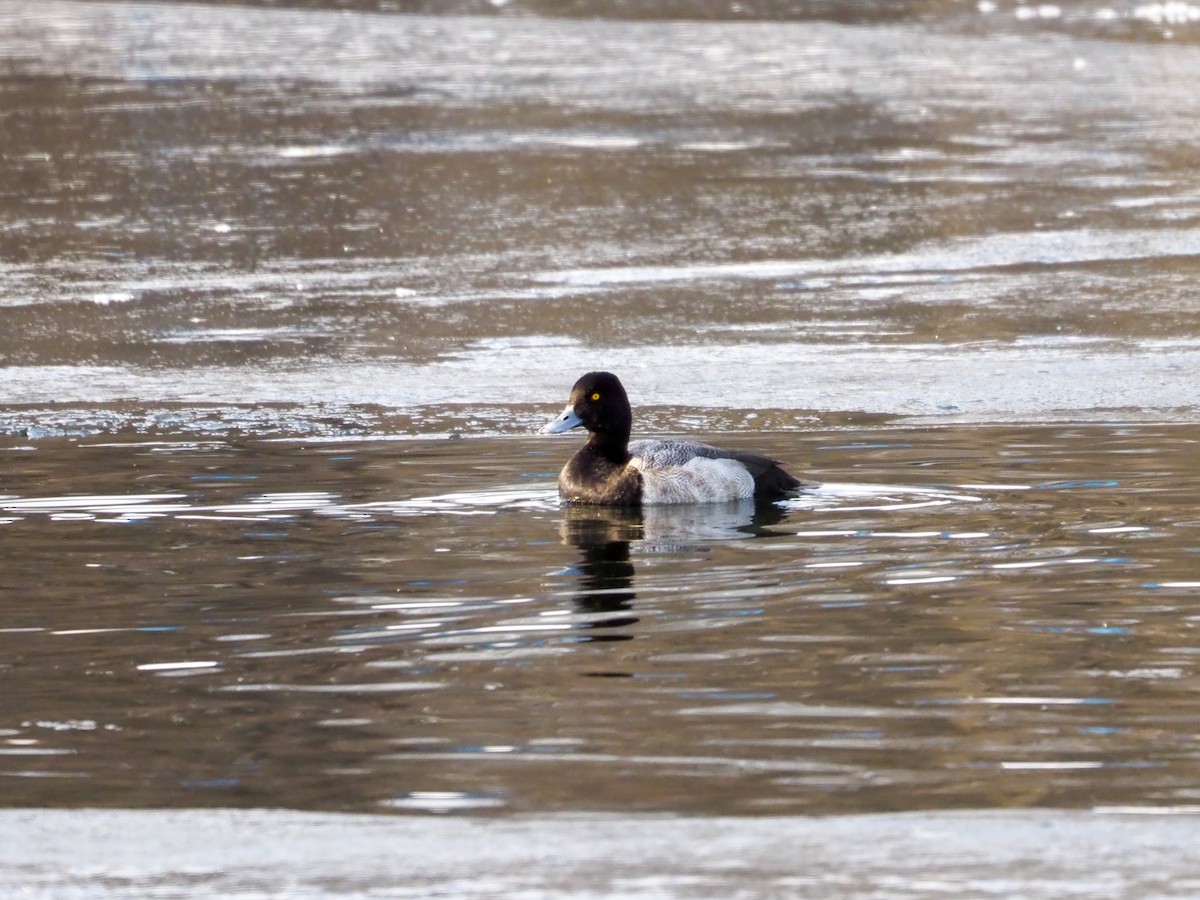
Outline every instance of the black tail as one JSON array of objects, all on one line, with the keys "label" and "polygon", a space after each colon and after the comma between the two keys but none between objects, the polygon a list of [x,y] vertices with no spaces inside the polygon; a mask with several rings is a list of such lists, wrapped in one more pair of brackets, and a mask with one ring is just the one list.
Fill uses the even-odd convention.
[{"label": "black tail", "polygon": [[772,497],[780,497],[794,493],[801,489],[806,488],[817,487],[819,483],[796,478],[777,464],[774,464],[759,473],[755,473],[755,496]]}]

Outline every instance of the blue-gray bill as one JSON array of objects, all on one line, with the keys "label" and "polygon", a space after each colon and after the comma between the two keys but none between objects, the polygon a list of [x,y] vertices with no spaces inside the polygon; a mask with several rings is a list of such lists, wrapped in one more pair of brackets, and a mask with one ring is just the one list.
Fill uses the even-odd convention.
[{"label": "blue-gray bill", "polygon": [[562,433],[582,425],[582,420],[572,407],[568,406],[564,410],[561,415],[540,429],[539,433],[546,434],[553,434]]}]

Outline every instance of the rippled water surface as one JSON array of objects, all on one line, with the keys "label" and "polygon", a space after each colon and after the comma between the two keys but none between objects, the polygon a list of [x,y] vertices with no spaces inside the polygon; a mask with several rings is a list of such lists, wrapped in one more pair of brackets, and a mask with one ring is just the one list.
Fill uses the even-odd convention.
[{"label": "rippled water surface", "polygon": [[772,438],[764,446],[825,483],[780,505],[665,508],[623,512],[558,507],[552,476],[573,441],[553,438],[321,443],[50,442],[6,450],[3,516],[5,619],[0,641],[7,690],[0,704],[0,770],[10,804],[255,805],[351,809],[669,810],[731,813],[860,811],[931,807],[1195,803],[1200,761],[1196,746],[1200,525],[1193,502],[1200,433],[1193,427],[1063,427],[877,431],[869,443],[835,432]]},{"label": "rippled water surface", "polygon": [[[1200,803],[1200,516],[1200,144],[1200,11],[1187,3],[650,3],[615,6],[582,2],[216,4],[0,0],[0,803],[10,806],[236,806],[368,811],[815,813],[975,807],[1146,807],[1193,811]],[[579,437],[535,438],[580,372],[616,370],[634,398],[638,433],[697,436],[770,453],[823,486],[781,504],[614,512],[560,508],[553,479]]]}]

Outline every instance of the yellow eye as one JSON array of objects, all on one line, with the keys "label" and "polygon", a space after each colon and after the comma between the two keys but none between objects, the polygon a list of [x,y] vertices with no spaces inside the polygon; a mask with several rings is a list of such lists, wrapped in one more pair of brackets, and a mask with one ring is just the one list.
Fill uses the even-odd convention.
[{"label": "yellow eye", "polygon": [[601,398],[599,397],[601,396],[599,392],[593,392],[590,399],[593,401],[597,401]]}]

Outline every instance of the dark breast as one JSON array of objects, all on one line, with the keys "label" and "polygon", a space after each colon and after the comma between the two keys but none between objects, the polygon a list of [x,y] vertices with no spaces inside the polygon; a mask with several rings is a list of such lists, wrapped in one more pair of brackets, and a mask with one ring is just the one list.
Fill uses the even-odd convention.
[{"label": "dark breast", "polygon": [[576,503],[623,506],[641,505],[643,486],[641,473],[637,470],[624,465],[615,465],[595,456],[581,451],[566,464],[559,476],[559,494],[565,500]]}]

